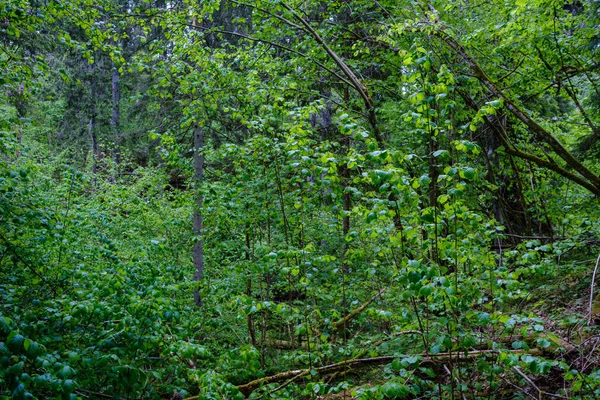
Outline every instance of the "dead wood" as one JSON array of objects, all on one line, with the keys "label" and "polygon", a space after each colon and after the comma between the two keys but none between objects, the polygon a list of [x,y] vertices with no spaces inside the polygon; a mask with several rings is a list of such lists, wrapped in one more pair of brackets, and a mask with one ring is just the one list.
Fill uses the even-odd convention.
[{"label": "dead wood", "polygon": [[[397,357],[393,356],[382,356],[376,357],[347,360],[321,367],[301,369],[286,371],[270,376],[257,379],[237,387],[243,394],[247,396],[256,389],[264,385],[285,381],[291,379],[295,380],[310,374],[322,376],[350,369],[355,369],[391,363]],[[528,351],[520,350],[511,350],[502,352],[494,350],[480,350],[467,352],[447,353],[441,353],[433,355],[416,355],[421,358],[420,365],[433,364],[451,362],[466,362],[482,356],[495,358],[502,353],[540,355],[541,351],[533,349]]]},{"label": "dead wood", "polygon": [[375,300],[385,292],[387,288],[381,290],[366,302],[359,307],[353,310],[348,314],[336,322],[332,323],[332,327],[334,331],[338,331],[345,327],[349,321],[356,317],[363,311]]}]

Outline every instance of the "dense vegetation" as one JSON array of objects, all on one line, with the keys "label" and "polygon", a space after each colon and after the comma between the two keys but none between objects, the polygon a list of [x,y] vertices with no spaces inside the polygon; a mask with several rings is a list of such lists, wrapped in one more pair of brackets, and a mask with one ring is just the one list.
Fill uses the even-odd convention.
[{"label": "dense vegetation", "polygon": [[251,0],[167,1],[159,0],[3,0],[0,7],[0,398],[123,399],[209,399],[582,398],[600,397],[600,288],[595,284],[600,248],[600,3],[596,0],[423,1],[419,0]]}]

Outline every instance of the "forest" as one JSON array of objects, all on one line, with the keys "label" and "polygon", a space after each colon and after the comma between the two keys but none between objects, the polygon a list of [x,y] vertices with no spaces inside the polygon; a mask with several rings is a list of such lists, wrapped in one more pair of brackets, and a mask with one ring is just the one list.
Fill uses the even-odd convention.
[{"label": "forest", "polygon": [[600,0],[1,0],[0,5],[0,399],[170,399],[175,400],[316,399],[600,399],[600,47]]}]

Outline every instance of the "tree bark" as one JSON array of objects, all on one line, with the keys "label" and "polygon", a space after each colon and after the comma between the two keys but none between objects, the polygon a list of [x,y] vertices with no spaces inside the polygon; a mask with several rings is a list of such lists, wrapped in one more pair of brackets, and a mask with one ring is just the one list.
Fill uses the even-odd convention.
[{"label": "tree bark", "polygon": [[94,185],[96,179],[95,175],[97,171],[97,164],[100,157],[100,152],[98,143],[95,130],[95,122],[93,117],[91,117],[88,128],[89,128],[89,133],[91,142],[92,162],[92,174],[94,175],[93,179],[92,177]]},{"label": "tree bark", "polygon": [[[193,248],[193,263],[195,268],[194,281],[200,282],[204,275],[204,265],[203,242],[202,232],[203,224],[202,208],[203,200],[203,196],[200,191],[203,180],[204,158],[202,152],[204,145],[204,131],[197,123],[194,128],[194,175],[195,187],[197,194],[193,218],[193,228],[196,235],[196,241]],[[202,302],[199,287],[194,290],[194,301],[197,306],[201,306]]]},{"label": "tree bark", "polygon": [[114,161],[117,166],[120,162],[120,144],[121,140],[120,135],[120,93],[119,80],[120,76],[116,66],[113,66],[111,76],[112,105],[112,113],[111,117],[110,124],[114,139],[114,143],[113,156]]}]

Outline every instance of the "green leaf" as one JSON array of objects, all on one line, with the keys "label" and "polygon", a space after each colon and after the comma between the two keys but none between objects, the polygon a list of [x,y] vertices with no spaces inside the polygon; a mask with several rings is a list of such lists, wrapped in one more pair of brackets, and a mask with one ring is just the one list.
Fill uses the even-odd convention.
[{"label": "green leaf", "polygon": [[468,167],[461,170],[461,177],[462,177],[469,180],[473,180],[475,177],[475,171],[473,168],[469,167]]},{"label": "green leaf", "polygon": [[5,317],[1,317],[0,315],[0,338],[2,337],[6,337],[10,332],[11,331],[11,327],[10,326],[12,321]]},{"label": "green leaf", "polygon": [[371,212],[367,215],[366,222],[369,223],[376,220],[377,218],[377,214],[375,212]]},{"label": "green leaf", "polygon": [[29,341],[29,345],[27,345],[27,340],[26,343],[26,347],[25,345],[27,356],[30,359],[34,359],[39,355],[43,353],[43,346],[39,345],[39,343],[33,341]]},{"label": "green leaf", "polygon": [[431,181],[431,179],[428,174],[423,174],[419,179],[419,183],[421,186],[429,184]]},{"label": "green leaf", "polygon": [[62,388],[64,393],[68,394],[74,392],[75,388],[75,384],[73,380],[69,379],[66,379],[63,383]]},{"label": "green leaf", "polygon": [[526,344],[522,341],[517,340],[512,343],[512,348],[515,349],[521,349],[526,348]]},{"label": "green leaf", "polygon": [[7,344],[9,349],[14,353],[18,354],[22,352],[23,350],[23,346],[25,339],[24,337],[16,332],[13,332],[8,336],[7,340]]},{"label": "green leaf", "polygon": [[386,397],[393,399],[400,399],[407,396],[411,393],[406,386],[399,384],[395,382],[389,382],[383,385],[383,391]]},{"label": "green leaf", "polygon": [[548,340],[544,338],[537,339],[537,343],[540,347],[545,349],[551,346],[551,342]]},{"label": "green leaf", "polygon": [[412,366],[416,365],[422,361],[424,359],[420,356],[410,356],[402,359],[402,364],[405,366]]},{"label": "green leaf", "polygon": [[432,292],[432,288],[431,287],[426,285],[426,286],[421,287],[421,288],[419,291],[419,295],[425,297],[429,296]]},{"label": "green leaf", "polygon": [[62,379],[65,379],[71,377],[74,373],[74,372],[70,366],[64,366],[59,370],[57,375]]}]

